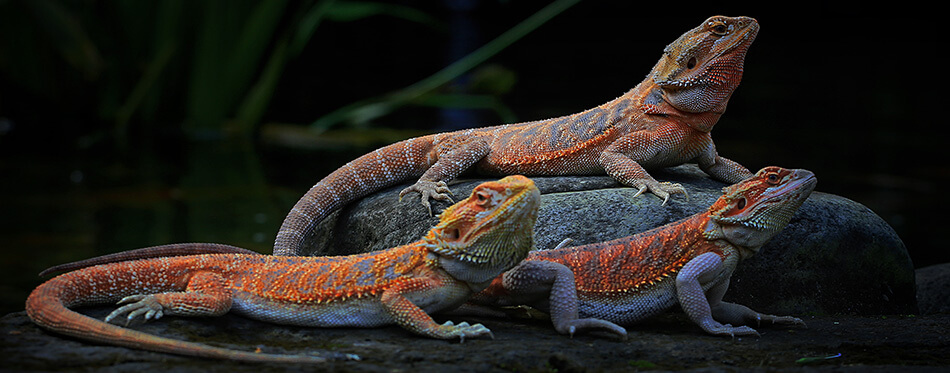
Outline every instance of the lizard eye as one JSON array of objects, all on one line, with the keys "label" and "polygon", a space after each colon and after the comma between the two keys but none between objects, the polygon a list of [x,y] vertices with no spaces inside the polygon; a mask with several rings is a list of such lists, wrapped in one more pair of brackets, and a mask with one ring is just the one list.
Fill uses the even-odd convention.
[{"label": "lizard eye", "polygon": [[475,193],[474,194],[476,201],[476,203],[480,205],[484,205],[489,199],[488,193],[487,193],[483,191],[479,191]]},{"label": "lizard eye", "polygon": [[745,208],[747,204],[747,200],[745,198],[741,198],[737,203],[736,205],[737,209],[741,210]]},{"label": "lizard eye", "polygon": [[717,24],[716,24],[711,27],[711,31],[715,34],[721,36],[723,36],[727,34],[728,28],[725,24],[719,23]]},{"label": "lizard eye", "polygon": [[778,175],[773,173],[768,175],[767,178],[768,183],[774,185],[778,183],[779,179]]}]

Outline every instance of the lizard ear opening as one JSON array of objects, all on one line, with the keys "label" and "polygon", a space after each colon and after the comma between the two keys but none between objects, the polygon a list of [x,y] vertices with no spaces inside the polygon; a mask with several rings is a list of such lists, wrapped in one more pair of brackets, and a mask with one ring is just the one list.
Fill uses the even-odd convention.
[{"label": "lizard ear opening", "polygon": [[743,197],[739,199],[736,204],[736,208],[739,210],[741,210],[745,208],[747,204],[747,201],[745,197]]}]

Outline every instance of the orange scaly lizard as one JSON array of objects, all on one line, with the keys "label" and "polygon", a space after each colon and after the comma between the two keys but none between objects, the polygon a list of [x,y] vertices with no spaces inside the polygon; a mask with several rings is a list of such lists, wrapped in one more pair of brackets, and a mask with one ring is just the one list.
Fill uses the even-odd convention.
[{"label": "orange scaly lizard", "polygon": [[614,100],[580,113],[551,119],[429,135],[402,141],[376,150],[354,160],[320,180],[299,200],[285,219],[275,241],[274,255],[305,255],[307,251],[304,245],[318,223],[335,210],[372,192],[416,178],[417,182],[399,194],[420,193],[422,204],[431,210],[429,199],[450,200],[447,183],[465,171],[472,170],[485,175],[574,175],[607,174],[626,185],[653,193],[666,201],[671,193],[686,193],[680,185],[657,181],[645,171],[694,161],[707,173],[718,180],[735,183],[751,175],[747,168],[718,155],[709,133],[725,110],[729,98],[740,83],[745,56],[759,29],[757,21],[753,18],[714,16],[689,31],[665,48],[663,55],[648,76],[634,88]]},{"label": "orange scaly lizard", "polygon": [[679,303],[689,318],[711,335],[756,335],[757,331],[746,325],[765,322],[788,325],[804,325],[801,319],[760,314],[744,306],[721,301],[738,262],[753,255],[770,239],[784,228],[818,183],[808,170],[790,170],[777,167],[766,167],[749,179],[724,189],[724,194],[708,210],[676,222],[635,235],[610,241],[574,247],[559,247],[551,250],[533,251],[525,261],[496,279],[490,287],[470,299],[473,304],[484,306],[528,305],[549,312],[557,330],[563,333],[573,333],[571,320],[581,317],[597,318],[623,325],[628,325],[660,313]]},{"label": "orange scaly lizard", "polygon": [[[446,209],[437,225],[419,242],[382,251],[342,257],[281,257],[250,254],[205,254],[122,261],[122,257],[107,256],[99,260],[79,262],[74,268],[103,263],[60,275],[37,287],[27,299],[26,308],[29,317],[38,325],[51,331],[87,340],[174,354],[246,361],[317,362],[324,360],[315,356],[271,355],[231,350],[154,336],[107,323],[114,320],[156,319],[165,315],[188,316],[217,316],[232,311],[254,319],[283,324],[320,327],[371,327],[394,323],[423,336],[445,339],[491,336],[490,330],[479,324],[438,324],[427,314],[457,307],[472,294],[485,288],[499,274],[520,262],[534,246],[533,234],[540,198],[539,191],[530,179],[517,175],[479,185],[469,198]],[[176,256],[191,251],[236,251],[234,247],[203,244],[187,244],[132,250],[129,257],[148,257],[164,251]],[[69,307],[116,302],[124,305],[113,312],[102,322],[71,311]]]}]

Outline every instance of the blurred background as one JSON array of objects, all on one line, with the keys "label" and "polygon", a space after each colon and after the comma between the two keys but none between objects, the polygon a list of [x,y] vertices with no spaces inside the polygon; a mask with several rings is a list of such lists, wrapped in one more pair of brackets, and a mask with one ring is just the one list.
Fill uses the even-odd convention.
[{"label": "blurred background", "polygon": [[721,154],[755,170],[768,165],[810,169],[819,176],[819,191],[837,194],[862,203],[886,220],[900,234],[917,267],[949,261],[940,218],[950,206],[943,186],[948,180],[943,57],[935,53],[947,46],[933,9],[900,5],[901,9],[771,5],[751,7],[595,1],[440,0],[436,1],[190,1],[0,0],[0,273],[0,314],[21,310],[27,293],[42,281],[35,274],[52,265],[123,250],[168,243],[196,241],[228,243],[270,254],[274,236],[286,212],[311,185],[344,163],[379,146],[429,132],[548,118],[582,111],[618,97],[642,80],[669,43],[713,14],[755,16],[762,28],[747,57],[744,79],[712,135]]}]

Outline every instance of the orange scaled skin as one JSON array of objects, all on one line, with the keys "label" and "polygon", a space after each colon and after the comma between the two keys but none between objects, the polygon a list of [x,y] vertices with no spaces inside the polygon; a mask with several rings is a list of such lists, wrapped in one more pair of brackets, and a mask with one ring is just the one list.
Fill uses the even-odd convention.
[{"label": "orange scaled skin", "polygon": [[[445,339],[491,336],[491,332],[481,324],[436,324],[428,313],[458,307],[473,293],[485,288],[493,278],[520,262],[533,247],[533,227],[536,221],[540,195],[533,181],[517,175],[479,185],[469,198],[445,210],[439,223],[419,242],[382,251],[342,257],[282,257],[248,254],[204,254],[110,262],[129,257],[109,257],[68,267],[75,268],[89,264],[104,263],[60,275],[37,287],[27,299],[26,310],[32,320],[45,329],[82,339],[168,353],[245,361],[312,362],[323,361],[320,357],[257,354],[230,350],[153,336],[93,319],[71,311],[70,307],[115,302],[128,303],[108,316],[106,320],[156,319],[165,315],[188,316],[214,316],[235,312],[254,319],[283,324],[322,327],[370,327],[394,323],[423,336]],[[131,251],[129,256],[141,258],[166,252],[178,255],[189,250],[188,245],[169,245]],[[233,250],[233,247],[195,244],[190,250]]]},{"label": "orange scaled skin", "polygon": [[[679,304],[690,318],[706,332],[718,335],[756,335],[757,331],[745,325],[765,322],[788,325],[805,325],[800,319],[761,314],[742,306],[721,301],[738,262],[752,255],[785,226],[816,185],[815,175],[805,170],[789,170],[778,167],[766,167],[750,178],[724,189],[724,194],[705,212],[635,235],[599,243],[532,252],[525,261],[496,279],[490,287],[471,298],[474,304],[493,306],[529,305],[549,312],[556,328],[563,333],[572,333],[570,323],[577,318],[594,318],[622,325],[628,325],[658,314]],[[600,328],[615,333],[612,328]]]},{"label": "orange scaled skin", "polygon": [[734,183],[751,175],[748,169],[717,154],[710,132],[725,110],[729,98],[741,81],[745,55],[760,28],[753,18],[716,16],[708,19],[670,44],[650,74],[638,85],[618,98],[587,111],[559,118],[435,134],[406,140],[378,149],[350,162],[318,182],[299,200],[285,219],[275,241],[274,255],[306,255],[311,251],[305,246],[315,226],[333,211],[367,194],[417,178],[418,182],[402,191],[401,195],[418,192],[424,205],[429,208],[429,199],[448,200],[450,191],[446,184],[467,170],[486,175],[575,175],[608,174],[625,185],[653,193],[666,201],[670,194],[685,192],[679,185],[658,182],[646,171],[695,161],[706,173],[719,180]]}]

